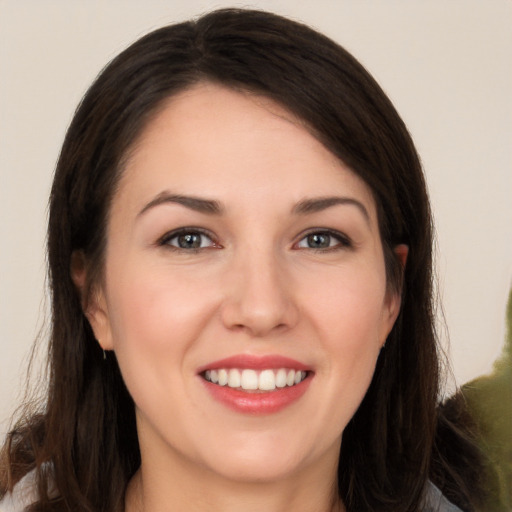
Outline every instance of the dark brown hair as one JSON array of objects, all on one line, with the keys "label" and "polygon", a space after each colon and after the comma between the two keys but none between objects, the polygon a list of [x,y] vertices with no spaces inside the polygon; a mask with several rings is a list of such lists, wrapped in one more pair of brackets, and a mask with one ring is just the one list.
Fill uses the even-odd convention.
[{"label": "dark brown hair", "polygon": [[[52,327],[49,352],[50,362],[49,391],[45,410],[19,424],[9,436],[3,454],[0,494],[9,491],[22,475],[37,467],[39,500],[32,510],[115,511],[123,509],[125,486],[140,464],[133,403],[124,385],[113,353],[105,360],[83,313],[81,302],[69,274],[72,251],[81,250],[87,258],[89,286],[95,282],[103,268],[107,216],[125,160],[138,135],[167,98],[198,82],[207,81],[269,97],[303,120],[315,136],[369,185],[376,201],[390,287],[402,291],[402,310],[378,361],[373,381],[360,407],[344,431],[339,466],[339,493],[349,511],[412,511],[420,508],[433,457],[439,382],[439,360],[432,314],[432,233],[430,208],[420,162],[407,130],[388,98],[366,70],[346,51],[331,40],[305,26],[266,12],[226,9],[213,12],[193,21],[165,27],[148,34],[126,49],[105,68],[84,97],[69,128],[60,155],[51,192],[48,238],[49,280],[52,292]],[[409,256],[404,274],[392,248],[401,242],[409,245]],[[56,497],[49,491],[53,485],[59,491]]]}]

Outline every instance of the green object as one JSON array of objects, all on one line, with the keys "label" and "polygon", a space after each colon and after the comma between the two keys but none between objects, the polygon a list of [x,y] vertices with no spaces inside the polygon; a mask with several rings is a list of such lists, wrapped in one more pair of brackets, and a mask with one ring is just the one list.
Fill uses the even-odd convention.
[{"label": "green object", "polygon": [[512,508],[512,289],[509,295],[506,314],[507,324],[507,330],[504,349],[500,357],[495,363],[491,374],[476,378],[463,386],[461,391],[466,401],[470,413],[478,429],[480,447],[488,459],[488,472],[485,484],[488,492],[488,497],[484,508],[485,512],[510,512]]}]

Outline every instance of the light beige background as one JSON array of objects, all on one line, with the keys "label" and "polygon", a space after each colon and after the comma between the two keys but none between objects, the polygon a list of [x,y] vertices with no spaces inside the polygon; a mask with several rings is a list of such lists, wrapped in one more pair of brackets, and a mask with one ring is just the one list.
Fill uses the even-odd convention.
[{"label": "light beige background", "polygon": [[427,0],[423,1],[297,0],[231,2],[200,0],[133,1],[95,0],[0,0],[0,352],[0,435],[8,425],[6,419],[18,402],[30,347],[45,318],[44,291],[45,256],[44,249],[47,196],[57,155],[67,126],[76,105],[90,83],[106,62],[139,36],[156,27],[187,18],[219,6],[239,5],[265,8],[311,24],[349,49],[376,77],[395,104],[412,133],[425,165],[438,231],[438,274],[450,339],[454,371],[458,384],[490,370],[501,348],[504,335],[504,309],[512,274],[512,4],[511,0]]}]

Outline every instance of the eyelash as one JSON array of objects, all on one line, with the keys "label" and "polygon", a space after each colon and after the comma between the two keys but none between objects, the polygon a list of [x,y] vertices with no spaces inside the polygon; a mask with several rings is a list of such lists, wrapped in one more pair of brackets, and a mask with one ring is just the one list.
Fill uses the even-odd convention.
[{"label": "eyelash", "polygon": [[[158,240],[157,245],[168,248],[172,250],[190,252],[194,253],[205,249],[216,248],[220,248],[220,245],[216,243],[212,234],[205,230],[197,228],[181,228],[167,233]],[[170,243],[173,239],[177,239],[181,236],[185,236],[188,235],[204,237],[210,240],[211,244],[207,246],[191,247],[187,248],[174,245]]]},{"label": "eyelash", "polygon": [[349,237],[342,233],[334,230],[324,229],[313,229],[303,235],[295,245],[298,246],[302,242],[313,236],[322,236],[329,237],[331,243],[333,238],[337,243],[331,246],[318,248],[312,247],[297,247],[300,249],[308,249],[317,252],[324,253],[353,248],[353,244]]},{"label": "eyelash", "polygon": [[[158,240],[157,245],[171,249],[171,250],[195,253],[206,249],[217,248],[221,248],[220,244],[217,243],[211,233],[203,229],[188,227],[190,228],[181,228],[167,233]],[[293,247],[300,250],[305,249],[320,253],[331,252],[340,250],[353,248],[353,242],[344,234],[334,230],[322,229],[313,229],[302,235],[298,242],[295,243]],[[188,235],[200,237],[200,243],[199,247],[181,247],[170,243],[172,240],[177,239],[181,236],[186,236]],[[328,247],[302,247],[298,245],[305,241],[308,243],[308,238],[313,236],[326,237],[330,238]],[[203,241],[201,240],[204,236],[212,242],[206,246],[202,246]],[[330,245],[333,239],[338,243]]]}]

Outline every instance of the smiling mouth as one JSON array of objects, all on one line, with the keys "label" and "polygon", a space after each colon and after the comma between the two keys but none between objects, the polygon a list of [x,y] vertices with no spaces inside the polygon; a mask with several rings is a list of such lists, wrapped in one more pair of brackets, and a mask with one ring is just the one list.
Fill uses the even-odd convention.
[{"label": "smiling mouth", "polygon": [[309,372],[305,371],[285,368],[256,370],[252,369],[222,368],[203,371],[200,375],[207,381],[217,385],[248,392],[267,392],[294,386],[298,385],[307,377]]}]

